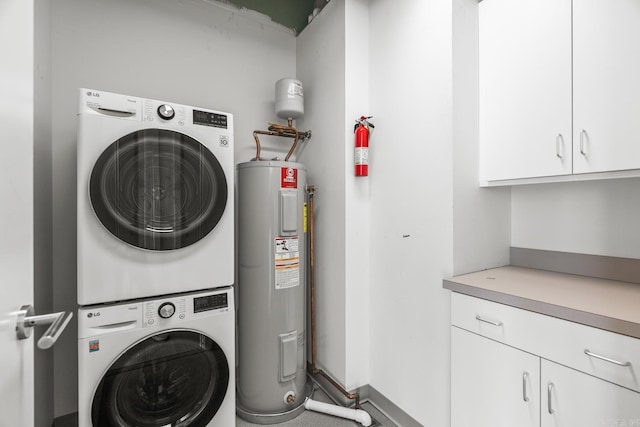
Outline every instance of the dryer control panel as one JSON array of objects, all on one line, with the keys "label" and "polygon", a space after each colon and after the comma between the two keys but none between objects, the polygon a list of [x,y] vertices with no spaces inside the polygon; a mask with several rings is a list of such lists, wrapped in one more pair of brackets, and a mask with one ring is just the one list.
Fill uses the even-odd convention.
[{"label": "dryer control panel", "polygon": [[184,320],[187,318],[187,297],[181,298],[173,298],[165,300],[159,300],[147,301],[143,303],[143,308],[144,326],[148,327],[157,325],[159,321],[173,320],[171,319]]}]

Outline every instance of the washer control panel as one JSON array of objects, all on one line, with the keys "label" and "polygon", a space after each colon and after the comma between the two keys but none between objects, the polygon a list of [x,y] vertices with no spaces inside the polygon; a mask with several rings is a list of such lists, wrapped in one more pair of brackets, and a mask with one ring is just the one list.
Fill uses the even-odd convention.
[{"label": "washer control panel", "polygon": [[142,307],[143,327],[158,327],[177,326],[182,322],[201,318],[214,316],[234,310],[233,289],[221,289],[207,292],[184,294],[158,299],[142,301],[138,304]]}]

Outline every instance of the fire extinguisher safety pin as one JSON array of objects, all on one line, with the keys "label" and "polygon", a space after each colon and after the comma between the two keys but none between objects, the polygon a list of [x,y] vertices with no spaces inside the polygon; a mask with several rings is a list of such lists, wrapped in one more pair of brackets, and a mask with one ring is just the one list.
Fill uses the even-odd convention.
[{"label": "fire extinguisher safety pin", "polygon": [[354,130],[354,134],[359,126],[363,126],[369,129],[369,127],[372,131],[375,127],[369,120],[374,116],[361,116],[360,118],[355,120]]}]

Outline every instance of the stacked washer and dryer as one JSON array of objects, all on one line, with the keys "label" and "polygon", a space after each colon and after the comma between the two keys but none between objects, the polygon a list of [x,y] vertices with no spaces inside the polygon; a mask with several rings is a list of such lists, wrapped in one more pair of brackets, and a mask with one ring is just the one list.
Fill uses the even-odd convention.
[{"label": "stacked washer and dryer", "polygon": [[113,426],[191,426],[224,427],[235,425],[235,374],[234,245],[234,185],[233,116],[229,113],[81,88],[78,129],[77,242],[78,284],[79,426],[84,427]]}]

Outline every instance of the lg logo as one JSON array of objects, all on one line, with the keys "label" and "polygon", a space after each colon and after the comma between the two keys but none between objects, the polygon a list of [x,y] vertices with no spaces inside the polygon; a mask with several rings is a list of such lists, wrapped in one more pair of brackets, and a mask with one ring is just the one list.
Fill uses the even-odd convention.
[{"label": "lg logo", "polygon": [[87,94],[87,96],[92,97],[100,97],[100,96],[99,92],[94,92],[88,91]]},{"label": "lg logo", "polygon": [[87,312],[87,317],[90,318],[94,317],[98,317],[100,316],[100,312],[93,312],[95,313],[90,312],[88,314]]}]

